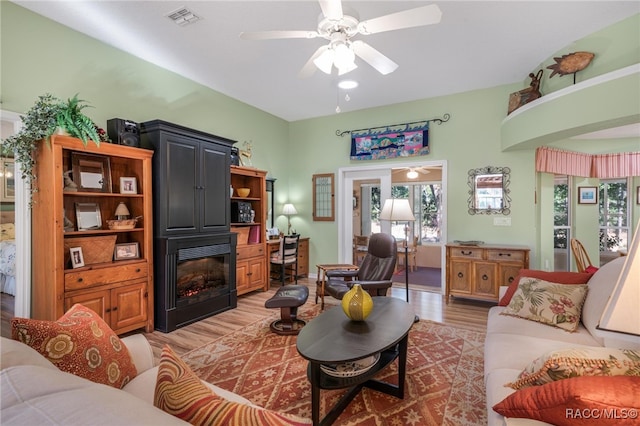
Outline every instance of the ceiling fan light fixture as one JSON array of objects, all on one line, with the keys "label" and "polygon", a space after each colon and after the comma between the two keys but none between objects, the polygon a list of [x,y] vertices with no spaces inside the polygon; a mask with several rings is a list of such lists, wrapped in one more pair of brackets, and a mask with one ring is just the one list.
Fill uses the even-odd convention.
[{"label": "ceiling fan light fixture", "polygon": [[355,58],[355,54],[349,46],[344,43],[338,43],[334,48],[335,54],[334,59],[334,63],[337,69],[347,68],[354,65]]},{"label": "ceiling fan light fixture", "polygon": [[407,173],[407,178],[412,179],[416,179],[418,176],[418,172],[413,169],[410,169]]},{"label": "ceiling fan light fixture", "polygon": [[333,49],[328,49],[319,56],[313,60],[314,63],[318,69],[327,74],[331,74],[332,66],[333,66],[335,53]]}]

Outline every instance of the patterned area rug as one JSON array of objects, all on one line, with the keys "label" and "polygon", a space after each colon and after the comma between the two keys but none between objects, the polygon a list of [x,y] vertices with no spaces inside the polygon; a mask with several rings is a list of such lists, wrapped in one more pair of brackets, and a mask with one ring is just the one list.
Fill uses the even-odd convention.
[{"label": "patterned area rug", "polygon": [[[364,388],[333,424],[355,426],[452,425],[485,425],[487,421],[483,377],[483,355],[484,335],[478,332],[422,320],[413,326],[409,338],[405,396],[403,400]],[[278,316],[274,315],[243,328],[184,355],[183,359],[190,365],[201,379],[243,396],[257,405],[270,409],[311,418],[311,389],[306,376],[307,362],[296,351],[296,336],[278,336],[269,331],[269,323]],[[321,414],[322,418],[345,390],[329,391],[321,390]],[[397,384],[397,360],[378,374],[376,378]],[[300,310],[299,317],[308,320],[318,315],[319,307],[315,305]]]}]

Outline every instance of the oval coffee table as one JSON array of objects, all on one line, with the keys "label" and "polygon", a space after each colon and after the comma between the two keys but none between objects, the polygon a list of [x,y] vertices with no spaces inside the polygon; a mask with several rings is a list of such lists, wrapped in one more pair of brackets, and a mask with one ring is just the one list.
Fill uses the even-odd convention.
[{"label": "oval coffee table", "polygon": [[[403,399],[404,393],[408,333],[414,321],[415,314],[408,302],[391,297],[373,297],[374,307],[372,312],[365,322],[356,322],[348,319],[340,306],[333,307],[312,320],[301,330],[297,338],[297,349],[301,356],[309,361],[308,374],[312,389],[312,420],[314,425],[331,425],[364,386]],[[380,353],[380,357],[375,365],[362,374],[351,377],[336,377],[325,373],[321,368],[321,364],[338,364],[368,357]],[[319,413],[321,389],[340,389],[351,388],[320,421]],[[396,359],[398,357],[398,385],[388,383],[373,379],[376,374]]]}]

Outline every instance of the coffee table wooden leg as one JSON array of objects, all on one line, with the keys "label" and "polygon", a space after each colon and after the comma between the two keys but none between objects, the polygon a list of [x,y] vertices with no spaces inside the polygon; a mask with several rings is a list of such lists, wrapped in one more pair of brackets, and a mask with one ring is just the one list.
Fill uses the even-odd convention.
[{"label": "coffee table wooden leg", "polygon": [[312,390],[311,398],[312,402],[312,421],[314,426],[320,425],[320,382],[321,372],[319,363],[310,362],[311,375],[310,379]]}]

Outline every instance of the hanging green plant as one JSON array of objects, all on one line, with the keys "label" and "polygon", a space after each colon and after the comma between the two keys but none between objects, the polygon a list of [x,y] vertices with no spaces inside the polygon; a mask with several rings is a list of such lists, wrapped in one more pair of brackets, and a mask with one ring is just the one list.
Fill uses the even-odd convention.
[{"label": "hanging green plant", "polygon": [[0,146],[2,157],[14,155],[16,162],[20,163],[21,176],[27,183],[31,184],[31,192],[35,191],[35,183],[36,177],[34,173],[35,161],[33,155],[39,141],[44,140],[49,143],[51,135],[55,133],[58,128],[65,130],[69,135],[81,139],[86,147],[89,140],[93,140],[98,145],[106,138],[101,137],[93,121],[82,113],[83,109],[89,106],[79,99],[77,94],[65,102],[48,93],[38,97],[35,103],[21,119],[23,126],[19,132],[3,140]]}]

